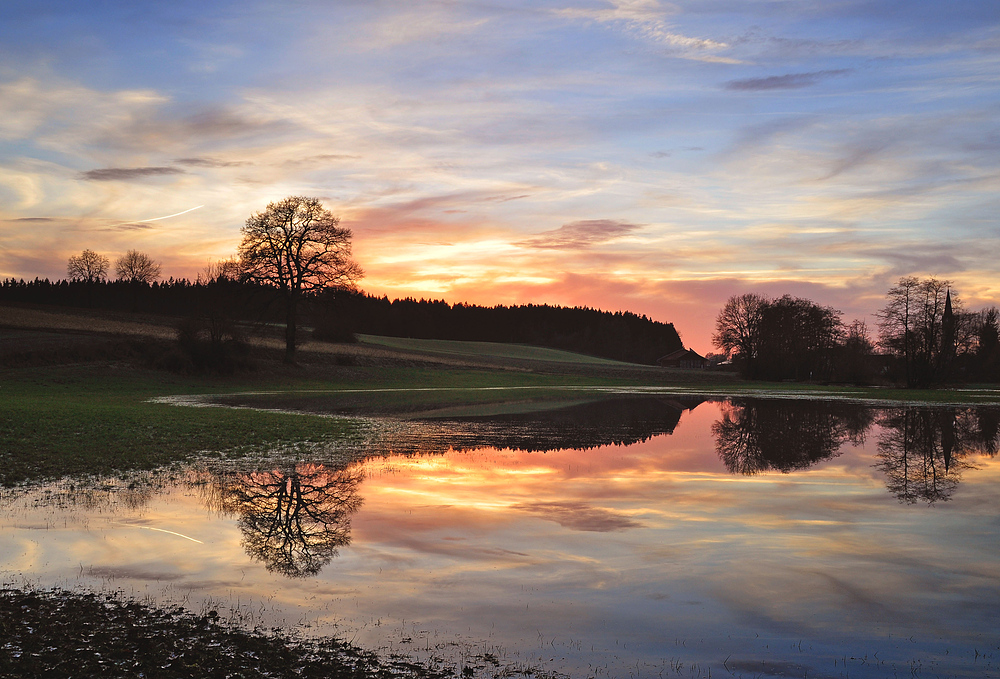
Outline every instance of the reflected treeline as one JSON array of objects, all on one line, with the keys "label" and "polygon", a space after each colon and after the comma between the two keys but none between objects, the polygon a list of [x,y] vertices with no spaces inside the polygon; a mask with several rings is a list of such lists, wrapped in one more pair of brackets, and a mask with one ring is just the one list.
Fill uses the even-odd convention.
[{"label": "reflected treeline", "polygon": [[713,425],[717,452],[731,473],[748,475],[777,471],[785,473],[806,468],[837,455],[845,443],[861,444],[874,424],[878,426],[876,467],[885,474],[887,487],[901,502],[912,503],[921,502],[932,503],[949,499],[960,482],[962,471],[973,466],[969,458],[974,455],[996,456],[1000,440],[1000,409],[993,407],[877,407],[843,402],[740,399],[724,404],[722,418]]},{"label": "reflected treeline", "polygon": [[357,490],[362,478],[359,472],[348,469],[331,469],[321,465],[300,463],[290,468],[269,471],[237,472],[212,475],[209,506],[238,517],[238,524],[243,536],[243,545],[249,556],[262,562],[269,571],[278,572],[290,577],[304,577],[316,574],[338,554],[338,548],[350,543],[350,517],[363,503]]},{"label": "reflected treeline", "polygon": [[885,410],[879,420],[882,430],[878,439],[877,467],[886,474],[887,488],[903,502],[914,503],[921,501],[929,503],[948,500],[960,482],[962,470],[972,467],[968,459],[974,452],[995,457],[998,447],[998,426],[1000,422],[1000,410],[984,408],[942,408],[932,409],[911,407]]},{"label": "reflected treeline", "polygon": [[729,470],[735,474],[753,475],[769,471],[789,472],[807,468],[820,461],[836,456],[845,441],[860,443],[875,419],[874,410],[845,402],[823,401],[760,400],[740,399],[723,404],[722,418],[712,426],[718,453]]},{"label": "reflected treeline", "polygon": [[570,449],[584,450],[610,445],[629,445],[646,441],[657,435],[673,433],[684,411],[693,409],[707,399],[695,396],[660,397],[640,396],[624,396],[599,401],[571,404],[526,412],[450,417],[446,420],[429,419],[419,422],[407,422],[404,426],[384,432],[379,444],[397,454],[431,453],[482,448],[496,448],[532,452],[541,452]]}]

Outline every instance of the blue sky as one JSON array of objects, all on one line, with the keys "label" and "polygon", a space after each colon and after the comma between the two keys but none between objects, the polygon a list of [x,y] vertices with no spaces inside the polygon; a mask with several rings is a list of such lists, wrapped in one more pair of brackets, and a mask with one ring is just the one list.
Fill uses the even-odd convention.
[{"label": "blue sky", "polygon": [[208,262],[234,253],[245,217],[288,194],[318,196],[354,230],[355,254],[368,274],[361,287],[376,293],[494,304],[536,302],[627,309],[675,324],[688,345],[705,353],[717,310],[729,295],[748,291],[806,296],[872,322],[886,289],[903,274],[951,278],[969,308],[1000,302],[1000,227],[1000,5],[995,2],[541,2],[205,2],[6,2],[0,23],[0,277],[64,276],[66,258],[87,247],[113,257],[135,247],[163,262],[165,275],[194,276]]}]

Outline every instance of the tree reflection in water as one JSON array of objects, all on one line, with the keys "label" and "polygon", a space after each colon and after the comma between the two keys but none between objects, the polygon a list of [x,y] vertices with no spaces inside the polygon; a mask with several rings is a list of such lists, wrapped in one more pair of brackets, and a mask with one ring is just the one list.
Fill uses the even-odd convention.
[{"label": "tree reflection in water", "polygon": [[960,482],[962,470],[975,467],[967,458],[974,452],[994,457],[997,453],[998,412],[992,409],[956,408],[932,409],[909,407],[886,410],[879,420],[882,430],[878,442],[877,467],[886,473],[888,489],[904,503],[948,501]]},{"label": "tree reflection in water", "polygon": [[712,430],[716,440],[716,450],[728,469],[735,474],[751,475],[772,471],[786,473],[807,468],[820,461],[834,457],[845,441],[860,443],[874,420],[874,410],[855,405],[837,402],[815,402],[760,400],[733,400],[722,405],[722,419],[713,424]]},{"label": "tree reflection in water", "polygon": [[249,556],[262,562],[269,571],[278,572],[290,577],[304,577],[315,575],[338,554],[338,548],[350,544],[350,516],[363,504],[357,490],[363,476],[358,472],[342,469],[331,469],[322,465],[298,463],[292,469],[228,474],[217,476],[213,504],[216,508],[239,517],[238,524],[243,536],[243,545]]},{"label": "tree reflection in water", "polygon": [[885,473],[887,489],[904,503],[945,501],[950,498],[961,480],[961,472],[974,466],[968,458],[975,454],[996,456],[1000,440],[1000,409],[987,407],[918,407],[882,408],[841,402],[758,400],[746,399],[723,403],[722,418],[712,426],[718,454],[732,474],[750,475],[774,471],[785,473],[806,468],[837,455],[845,441],[860,445],[873,424],[879,425],[876,468]]}]

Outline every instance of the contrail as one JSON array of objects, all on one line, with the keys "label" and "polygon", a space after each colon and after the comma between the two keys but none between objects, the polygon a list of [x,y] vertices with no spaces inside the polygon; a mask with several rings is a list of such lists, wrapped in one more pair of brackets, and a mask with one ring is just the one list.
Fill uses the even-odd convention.
[{"label": "contrail", "polygon": [[205,205],[200,205],[174,214],[143,220],[133,220],[112,225],[110,228],[127,224],[144,223],[162,220],[182,215],[201,208]]},{"label": "contrail", "polygon": [[153,527],[120,522],[111,521],[110,523],[127,526],[159,532],[175,535],[199,544],[205,544],[201,541],[190,537],[181,533]]}]

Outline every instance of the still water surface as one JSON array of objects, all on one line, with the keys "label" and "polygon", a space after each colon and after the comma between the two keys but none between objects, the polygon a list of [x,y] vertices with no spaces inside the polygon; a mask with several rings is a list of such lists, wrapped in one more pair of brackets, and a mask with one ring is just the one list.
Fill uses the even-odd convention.
[{"label": "still water surface", "polygon": [[876,407],[842,403],[659,396],[563,403],[548,411],[466,416],[457,412],[375,424],[359,460],[344,465],[344,450],[317,450],[236,467],[212,463],[120,481],[86,484],[71,480],[5,496],[0,531],[0,569],[5,581],[43,586],[109,589],[193,608],[219,607],[248,623],[342,636],[364,646],[421,657],[479,658],[479,675],[498,670],[481,657],[495,657],[503,668],[536,668],[578,676],[996,677],[1000,673],[1000,463],[996,456],[1000,409]]}]

